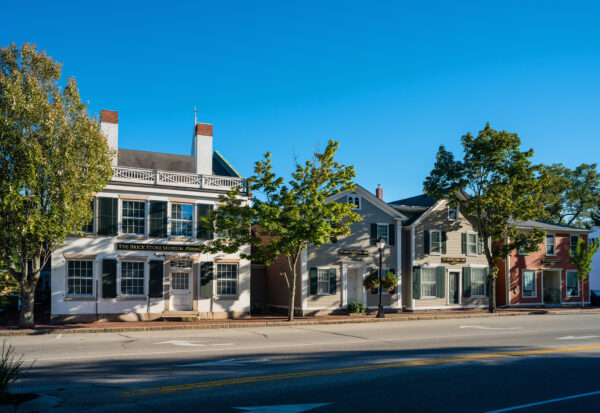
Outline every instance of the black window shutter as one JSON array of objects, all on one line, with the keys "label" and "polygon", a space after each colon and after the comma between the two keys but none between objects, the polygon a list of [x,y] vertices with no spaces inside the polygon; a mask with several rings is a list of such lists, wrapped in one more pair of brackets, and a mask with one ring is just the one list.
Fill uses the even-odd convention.
[{"label": "black window shutter", "polygon": [[150,201],[149,210],[150,216],[149,237],[166,238],[167,236],[167,202],[161,201]]},{"label": "black window shutter", "polygon": [[201,271],[200,278],[200,298],[213,298],[213,290],[214,266],[213,262],[202,262],[200,266]]},{"label": "black window shutter", "polygon": [[162,260],[150,260],[149,263],[150,274],[149,277],[149,297],[154,298],[163,298],[163,272],[164,264]]},{"label": "black window shutter", "polygon": [[471,295],[471,274],[470,267],[463,267],[463,274],[462,272],[463,278],[463,296],[466,297],[470,297]]},{"label": "black window shutter", "polygon": [[440,298],[444,298],[445,296],[445,267],[441,266],[440,266],[436,268],[437,275],[437,297]]},{"label": "black window shutter", "polygon": [[314,267],[310,269],[310,294],[314,295],[318,293],[318,268]]},{"label": "black window shutter", "polygon": [[425,254],[429,254],[430,252],[430,235],[429,231],[425,230],[424,233],[424,252]]},{"label": "black window shutter", "polygon": [[413,298],[416,299],[420,299],[421,297],[421,268],[419,267],[413,267]]},{"label": "black window shutter", "polygon": [[389,227],[388,231],[388,235],[389,245],[393,246],[394,244],[395,246],[395,224],[390,224]]},{"label": "black window shutter", "polygon": [[[209,240],[213,239],[213,232],[205,223],[198,219],[197,232],[197,238],[204,240]],[[213,205],[207,204],[197,204],[198,214],[198,218],[203,217],[209,216],[212,209],[213,209]]]},{"label": "black window shutter", "polygon": [[105,259],[102,263],[102,298],[116,298],[116,283],[117,261],[114,259]]},{"label": "black window shutter", "polygon": [[337,293],[337,280],[336,269],[334,268],[330,268],[329,271],[330,289],[329,293],[333,295]]},{"label": "black window shutter", "polygon": [[442,231],[442,249],[441,253],[444,254],[446,254],[447,248],[447,233],[446,231]]},{"label": "black window shutter", "polygon": [[100,197],[98,200],[98,207],[99,211],[98,216],[98,235],[117,235],[117,224],[118,202],[118,198],[112,198]]},{"label": "black window shutter", "polygon": [[371,226],[371,237],[370,239],[371,245],[376,245],[377,239],[377,225],[376,223],[372,223]]},{"label": "black window shutter", "polygon": [[461,233],[461,250],[462,254],[467,254],[467,234],[465,233]]}]

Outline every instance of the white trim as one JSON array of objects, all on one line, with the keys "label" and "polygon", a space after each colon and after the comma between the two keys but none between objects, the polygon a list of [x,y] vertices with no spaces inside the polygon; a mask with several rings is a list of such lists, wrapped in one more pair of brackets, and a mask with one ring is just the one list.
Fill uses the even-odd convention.
[{"label": "white trim", "polygon": [[[343,191],[340,193],[332,195],[325,200],[328,201],[336,201],[345,196],[353,193],[353,192],[357,193],[362,196],[363,199],[367,198],[373,205],[392,217],[400,218],[402,220],[407,220],[408,218],[403,214],[387,204],[382,200],[378,198],[374,195],[361,186],[356,183],[354,191]],[[361,209],[362,207],[362,199],[361,201]]]},{"label": "white trim", "polygon": [[[526,268],[522,268],[521,271],[521,297],[524,298],[530,299],[531,298],[538,298],[537,277],[537,271],[532,269]],[[534,275],[534,292],[535,294],[531,296],[524,296],[524,277],[523,275],[525,271],[533,271]]]},{"label": "white trim", "polygon": [[398,282],[397,288],[398,288],[397,306],[402,309],[402,298],[403,294],[402,289],[402,251],[401,247],[402,243],[402,229],[401,224],[399,221],[396,225],[396,233],[397,261],[397,265],[396,274]]},{"label": "white trim", "polygon": [[[429,230],[429,255],[442,255],[442,242],[443,244],[442,237],[442,231],[438,229],[431,229],[433,230]],[[432,249],[433,239],[432,234],[435,232],[439,234],[439,242],[438,240],[439,246],[439,251],[437,252],[433,252]]]},{"label": "white trim", "polygon": [[[313,294],[319,296],[328,296],[335,295],[331,293],[331,284],[329,274],[329,270],[333,268],[337,270],[336,266],[332,266],[319,266],[313,267],[317,269],[317,294]],[[325,293],[321,293],[320,294],[318,284],[319,286],[319,270],[328,270],[328,282],[328,291],[330,292]]]},{"label": "white trim", "polygon": [[390,246],[389,242],[390,234],[390,225],[394,225],[392,224],[386,223],[376,222],[377,230],[377,241],[379,238],[379,226],[386,227],[387,229],[387,234],[386,238],[387,238],[385,247]]},{"label": "white trim", "polygon": [[[547,232],[544,241],[545,251],[545,256],[557,256],[557,249],[556,234]],[[547,240],[549,235],[550,236],[552,237],[554,241],[553,240],[554,253],[552,254],[548,254],[548,245]]]},{"label": "white trim", "polygon": [[[489,297],[485,293],[487,289],[488,278],[487,276],[484,282],[484,294],[471,294],[470,298],[487,298]],[[474,265],[469,265],[470,268],[479,269],[484,269],[488,268],[488,267],[484,265],[478,264],[477,265],[473,264]],[[473,291],[473,287],[472,274],[471,272],[471,291]]]},{"label": "white trim", "polygon": [[[65,275],[64,284],[64,298],[96,298],[96,292],[97,268],[96,270],[97,263],[95,258],[83,258],[79,259],[75,258],[69,258],[64,260]],[[92,294],[68,294],[69,271],[68,264],[71,261],[92,261]]]},{"label": "white trim", "polygon": [[446,202],[448,202],[444,199],[437,201],[434,205],[429,208],[410,225],[406,227],[408,228],[413,228],[420,224],[422,220],[432,212],[438,208],[442,203]]},{"label": "white trim", "polygon": [[[569,250],[571,250],[571,237],[577,237],[577,241],[576,246],[578,245],[579,241],[580,238],[581,240],[581,236],[578,234],[569,234]],[[589,243],[589,235],[588,237],[588,245]],[[574,256],[570,254],[569,254],[570,257]]]},{"label": "white trim", "polygon": [[342,287],[342,307],[346,308],[348,304],[348,270],[352,269],[356,269],[360,270],[359,274],[361,275],[361,285],[362,299],[361,303],[366,304],[366,290],[362,287],[365,276],[366,268],[366,264],[350,264],[342,263],[342,269],[344,276],[344,283]]},{"label": "white trim", "polygon": [[[472,257],[476,257],[480,254],[477,253],[478,249],[479,238],[477,232],[467,231],[466,234],[466,255]],[[469,239],[469,235],[475,235],[475,253],[471,253],[469,249],[469,244],[470,246]]]},{"label": "white trim", "polygon": [[[457,206],[452,206],[448,205],[447,208],[447,217],[448,221],[454,222],[460,220],[459,213],[459,207]],[[456,210],[456,218],[451,219],[450,216],[450,210],[451,208],[455,208]]]},{"label": "white trim", "polygon": [[[359,211],[362,210],[362,198],[360,195],[356,194],[350,194],[346,195],[346,203],[351,203],[355,205],[355,207],[354,209]],[[358,199],[358,207],[356,207],[356,203],[354,198]],[[352,196],[352,202],[349,201],[349,200]]]},{"label": "white trim", "polygon": [[541,268],[541,294],[540,299],[542,303],[542,304],[546,304],[544,298],[544,273],[545,271],[550,272],[554,272],[558,271],[559,275],[559,303],[561,304],[563,303],[562,296],[562,276],[563,268]]}]

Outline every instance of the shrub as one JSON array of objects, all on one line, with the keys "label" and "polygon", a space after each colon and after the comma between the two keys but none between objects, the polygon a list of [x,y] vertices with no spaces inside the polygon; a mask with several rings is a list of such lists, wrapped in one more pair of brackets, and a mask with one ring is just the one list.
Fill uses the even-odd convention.
[{"label": "shrub", "polygon": [[360,313],[364,314],[366,310],[366,305],[362,303],[356,302],[352,302],[348,304],[347,309],[348,313]]},{"label": "shrub", "polygon": [[8,386],[13,382],[17,380],[17,376],[22,372],[23,357],[22,355],[17,357],[15,353],[15,348],[10,344],[6,347],[6,341],[3,341],[1,358],[0,363],[0,394],[4,394],[8,393]]}]

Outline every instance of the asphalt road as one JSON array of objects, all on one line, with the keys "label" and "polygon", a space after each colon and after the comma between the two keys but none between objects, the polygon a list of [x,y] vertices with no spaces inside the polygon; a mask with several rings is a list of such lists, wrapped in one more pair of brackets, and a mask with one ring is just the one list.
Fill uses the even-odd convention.
[{"label": "asphalt road", "polygon": [[34,364],[15,386],[14,391],[42,393],[56,398],[55,411],[114,411],[291,412],[310,411],[315,413],[333,411],[469,412],[510,411],[535,412],[600,412],[600,314],[576,314],[363,324],[153,332],[45,335],[7,338],[25,358],[25,365]]}]

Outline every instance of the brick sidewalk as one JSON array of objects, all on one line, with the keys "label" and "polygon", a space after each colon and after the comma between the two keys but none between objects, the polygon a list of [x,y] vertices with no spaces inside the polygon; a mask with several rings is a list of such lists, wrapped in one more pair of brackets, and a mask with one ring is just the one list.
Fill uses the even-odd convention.
[{"label": "brick sidewalk", "polygon": [[375,318],[374,314],[353,316],[345,315],[296,317],[293,322],[288,322],[286,316],[275,315],[255,316],[244,319],[201,320],[190,322],[166,321],[131,322],[104,322],[57,324],[36,324],[35,328],[21,330],[15,325],[4,326],[0,328],[0,336],[9,336],[53,334],[120,332],[202,329],[264,327],[299,325],[316,325],[402,321],[419,320],[454,319],[533,315],[592,313],[600,313],[600,308],[512,308],[508,309],[499,309],[497,313],[491,314],[482,309],[425,311],[417,312],[406,312],[394,314],[386,314],[386,318],[382,319]]}]

